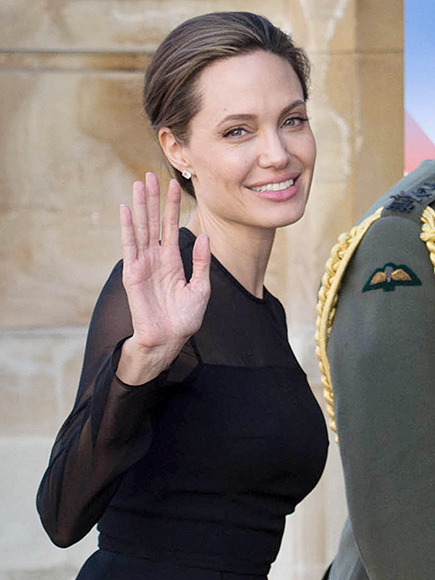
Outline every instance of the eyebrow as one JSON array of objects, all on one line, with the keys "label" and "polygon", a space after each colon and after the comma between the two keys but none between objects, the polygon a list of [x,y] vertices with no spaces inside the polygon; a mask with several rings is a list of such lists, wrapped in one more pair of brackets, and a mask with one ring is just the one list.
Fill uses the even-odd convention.
[{"label": "eyebrow", "polygon": [[[251,120],[257,116],[253,114],[247,114],[241,113],[239,114],[231,114],[227,116],[218,124],[219,126],[229,121],[234,121]],[[295,101],[288,106],[281,112],[280,117],[284,116],[289,113],[294,109],[301,105],[305,106],[306,102],[301,99]]]}]

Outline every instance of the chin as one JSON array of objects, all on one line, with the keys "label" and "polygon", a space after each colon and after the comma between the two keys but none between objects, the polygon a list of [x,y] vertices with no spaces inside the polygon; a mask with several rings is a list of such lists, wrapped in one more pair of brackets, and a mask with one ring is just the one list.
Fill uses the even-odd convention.
[{"label": "chin", "polygon": [[276,208],[280,210],[274,214],[276,215],[270,217],[270,225],[267,227],[279,228],[289,226],[299,221],[303,217],[305,210],[306,205],[304,202],[303,207],[293,207],[285,209],[286,208]]},{"label": "chin", "polygon": [[290,226],[298,222],[303,216],[303,214],[300,215],[290,220],[283,221],[276,226],[278,228],[280,228]]}]

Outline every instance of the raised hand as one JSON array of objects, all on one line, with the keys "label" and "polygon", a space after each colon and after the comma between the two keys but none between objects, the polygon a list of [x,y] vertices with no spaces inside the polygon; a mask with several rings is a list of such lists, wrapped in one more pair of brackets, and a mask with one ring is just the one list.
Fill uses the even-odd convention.
[{"label": "raised hand", "polygon": [[204,233],[197,237],[193,250],[193,272],[190,281],[186,281],[178,243],[178,234],[181,191],[177,180],[171,180],[168,191],[167,200],[162,222],[162,235],[160,244],[160,194],[158,180],[154,174],[147,173],[146,184],[137,181],[133,187],[133,214],[128,206],[123,205],[120,210],[123,256],[123,282],[127,295],[132,318],[134,333],[124,344],[117,372],[118,378],[129,384],[141,384],[153,378],[170,365],[188,338],[198,330],[201,325],[210,292],[209,272],[210,262],[209,239]]}]

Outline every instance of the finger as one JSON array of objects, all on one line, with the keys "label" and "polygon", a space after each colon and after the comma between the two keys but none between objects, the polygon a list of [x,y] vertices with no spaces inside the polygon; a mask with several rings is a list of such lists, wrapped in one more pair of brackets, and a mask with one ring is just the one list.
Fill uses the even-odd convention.
[{"label": "finger", "polygon": [[124,262],[127,265],[131,264],[137,257],[137,250],[132,217],[130,209],[127,205],[122,204],[120,207],[121,238],[122,249]]},{"label": "finger", "polygon": [[149,243],[156,246],[159,242],[160,230],[160,189],[158,180],[155,174],[151,173],[146,173],[146,204],[148,221]]},{"label": "finger", "polygon": [[172,179],[169,185],[166,203],[162,223],[162,245],[178,245],[179,237],[179,223],[181,194],[181,188],[178,182],[174,179]]},{"label": "finger", "polygon": [[146,195],[144,182],[136,181],[133,185],[133,224],[137,248],[137,252],[141,252],[148,246],[149,240],[148,222],[147,218]]},{"label": "finger", "polygon": [[202,292],[210,292],[210,274],[209,276],[211,259],[209,238],[207,234],[202,233],[197,238],[194,245],[192,257],[193,265],[192,276],[189,283],[193,289]]}]

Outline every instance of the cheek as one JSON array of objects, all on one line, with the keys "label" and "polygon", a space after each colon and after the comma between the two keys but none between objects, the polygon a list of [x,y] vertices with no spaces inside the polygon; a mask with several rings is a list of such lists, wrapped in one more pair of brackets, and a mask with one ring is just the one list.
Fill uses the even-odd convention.
[{"label": "cheek", "polygon": [[314,165],[316,158],[317,151],[316,142],[313,134],[310,131],[310,135],[307,136],[306,149],[306,155],[307,163],[314,167]]},{"label": "cheek", "polygon": [[313,169],[316,157],[316,143],[313,135],[310,131],[300,135],[296,139],[292,135],[292,139],[288,141],[287,147],[290,154],[297,158],[303,165],[305,169]]},{"label": "cheek", "polygon": [[239,183],[244,181],[252,166],[251,158],[248,152],[239,150],[237,151],[234,150],[218,154],[210,162],[207,169],[208,179],[213,181],[213,182],[217,187],[219,184],[231,186],[238,185]]},{"label": "cheek", "polygon": [[256,162],[256,153],[253,146],[250,144],[245,144],[245,147],[241,146],[230,151],[225,160],[225,165],[227,169],[228,177],[235,182],[244,181],[247,176]]}]

